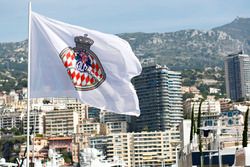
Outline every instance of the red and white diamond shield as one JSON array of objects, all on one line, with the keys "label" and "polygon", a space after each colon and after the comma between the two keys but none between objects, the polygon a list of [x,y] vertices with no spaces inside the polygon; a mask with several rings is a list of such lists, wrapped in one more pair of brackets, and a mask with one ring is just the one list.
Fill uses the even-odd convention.
[{"label": "red and white diamond shield", "polygon": [[65,48],[60,54],[60,57],[63,63],[67,70],[68,74],[74,85],[76,89],[76,90],[85,91],[92,90],[96,88],[102,84],[105,80],[106,79],[106,75],[104,70],[97,56],[89,49],[83,48],[85,49],[79,49],[73,48],[67,47],[69,48]]}]

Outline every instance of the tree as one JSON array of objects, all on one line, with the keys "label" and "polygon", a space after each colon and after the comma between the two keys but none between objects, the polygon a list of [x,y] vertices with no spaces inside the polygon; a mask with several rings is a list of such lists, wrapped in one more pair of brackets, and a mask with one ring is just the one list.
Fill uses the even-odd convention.
[{"label": "tree", "polygon": [[12,134],[17,135],[21,135],[22,134],[20,130],[21,129],[19,129],[15,127],[11,128],[11,130]]},{"label": "tree", "polygon": [[204,85],[203,83],[199,85],[198,88],[200,91],[203,97],[206,98],[209,93],[209,86],[205,84]]},{"label": "tree", "polygon": [[2,153],[3,157],[7,160],[5,161],[10,161],[11,155],[13,149],[13,145],[12,141],[7,141],[3,144],[2,149]]},{"label": "tree", "polygon": [[201,99],[199,106],[198,114],[197,121],[197,132],[196,130],[197,135],[200,135],[200,131],[201,117],[201,108],[202,104],[204,101],[204,99]]},{"label": "tree", "polygon": [[3,128],[1,128],[0,131],[4,134],[5,134],[9,131],[7,129]]},{"label": "tree", "polygon": [[194,103],[192,107],[191,120],[191,125],[190,138],[190,144],[192,142],[193,138],[193,133],[195,132],[194,129]]},{"label": "tree", "polygon": [[199,150],[200,154],[201,166],[203,166],[203,160],[202,145],[201,136],[200,131],[201,117],[201,107],[204,100],[205,99],[201,99],[199,106],[198,116],[197,121],[197,134],[199,138],[198,137],[199,141]]},{"label": "tree", "polygon": [[148,132],[149,131],[149,127],[146,125],[145,125],[142,130],[143,131]]},{"label": "tree", "polygon": [[193,93],[189,93],[187,92],[183,94],[183,101],[184,101],[189,98],[193,98],[194,96],[194,94]]},{"label": "tree", "polygon": [[243,97],[242,97],[238,99],[237,98],[236,102],[242,102],[246,99]]},{"label": "tree", "polygon": [[36,134],[36,137],[43,137],[43,134]]},{"label": "tree", "polygon": [[50,102],[50,100],[46,99],[44,99],[43,102],[43,104],[49,104]]},{"label": "tree", "polygon": [[193,86],[195,84],[195,80],[192,80],[188,78],[184,79],[184,80],[182,84],[184,86]]},{"label": "tree", "polygon": [[247,147],[248,141],[248,120],[249,106],[245,114],[244,123],[244,127],[243,134],[242,137],[243,135],[242,141],[242,145],[243,147]]},{"label": "tree", "polygon": [[62,153],[62,157],[63,157],[66,163],[72,163],[72,153],[66,150],[64,150],[60,153]]}]

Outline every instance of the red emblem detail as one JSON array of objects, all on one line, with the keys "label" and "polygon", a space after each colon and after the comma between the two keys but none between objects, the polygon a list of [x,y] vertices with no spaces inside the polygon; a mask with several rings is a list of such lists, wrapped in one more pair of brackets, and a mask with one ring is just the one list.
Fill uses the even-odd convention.
[{"label": "red emblem detail", "polygon": [[95,53],[90,50],[90,45],[92,45],[94,41],[90,39],[85,36],[84,37],[80,36],[81,37],[75,37],[76,47],[74,48],[69,48],[71,47],[66,48],[60,53],[60,57],[63,63],[67,70],[68,74],[74,85],[77,90],[85,91],[94,89],[101,85],[105,80],[106,79],[106,75],[102,66],[98,58],[95,54]]}]

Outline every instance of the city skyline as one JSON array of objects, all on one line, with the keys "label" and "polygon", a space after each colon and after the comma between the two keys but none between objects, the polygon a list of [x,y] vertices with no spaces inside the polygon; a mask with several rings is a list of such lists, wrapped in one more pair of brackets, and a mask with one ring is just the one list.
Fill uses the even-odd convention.
[{"label": "city skyline", "polygon": [[[113,0],[101,1],[87,1],[85,2],[77,0],[73,2],[67,1],[59,1],[38,0],[36,1],[32,1],[32,10],[46,16],[65,22],[92,29],[114,34],[130,32],[171,32],[186,29],[195,29],[208,30],[215,27],[229,23],[234,20],[237,16],[242,17],[250,17],[250,12],[248,9],[250,2],[246,0],[232,1],[224,0],[220,1],[214,0],[197,1],[199,0],[171,1],[158,0],[158,2],[146,0],[142,2],[132,1],[131,0],[118,2]],[[0,2],[0,12],[1,16],[0,21],[2,24],[0,36],[0,42],[15,42],[27,39],[28,5],[28,1],[4,0]]]},{"label": "city skyline", "polygon": [[[250,20],[249,0],[195,0],[121,1],[109,0],[103,1],[28,0],[19,1],[9,0],[1,0],[0,5],[1,25],[0,40],[1,63],[0,84],[0,146],[1,162],[15,166],[44,166],[58,167],[64,165],[97,167],[115,163],[119,166],[133,167],[176,166],[180,167],[203,166],[248,166],[247,162],[242,162],[242,157],[247,160],[247,152],[250,148],[246,148],[250,138],[250,118],[249,114],[250,94],[250,34],[249,30]],[[31,36],[28,43],[28,1],[32,1],[31,26]],[[247,19],[238,19],[232,24],[225,26],[228,30],[222,28],[212,29],[229,23],[238,17]],[[96,32],[119,34],[121,39],[113,35]],[[156,33],[154,34],[133,34],[133,32]],[[242,52],[235,55],[230,52],[236,53],[242,47]],[[1,42],[18,42],[5,44]],[[248,54],[244,54],[243,46]],[[177,32],[164,34],[162,32]]]}]

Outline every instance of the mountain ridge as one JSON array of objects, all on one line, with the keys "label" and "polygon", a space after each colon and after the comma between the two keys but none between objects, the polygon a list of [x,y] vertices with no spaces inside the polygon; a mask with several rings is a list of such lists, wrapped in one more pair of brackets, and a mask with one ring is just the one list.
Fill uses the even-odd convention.
[{"label": "mountain ridge", "polygon": [[242,42],[238,39],[235,39],[226,33],[221,31],[215,31],[211,30],[205,31],[191,29],[189,30],[183,30],[170,33],[152,33],[144,35],[143,33],[135,33],[123,34],[119,36],[128,41],[131,45],[134,51],[137,56],[142,61],[147,58],[154,58],[157,63],[161,64],[165,64],[172,68],[178,69],[201,68],[211,66],[222,66],[222,61],[225,56],[231,53],[236,52],[241,49]]},{"label": "mountain ridge", "polygon": [[239,40],[243,41],[247,38],[248,39],[250,39],[250,29],[249,31],[250,23],[250,18],[237,17],[230,23],[217,27],[216,27],[211,30],[217,30],[225,32],[230,35],[234,38],[237,39],[241,39]]},{"label": "mountain ridge", "polygon": [[[240,52],[243,47],[246,54],[250,54],[250,18],[242,18],[238,17],[230,23],[216,27],[210,30],[202,30],[192,29],[161,33],[145,33],[141,32],[131,33],[122,33],[117,35],[129,42],[135,54],[143,63],[149,60],[154,60],[154,62],[162,65],[166,65],[174,70],[195,69],[203,69],[207,67],[214,67],[216,66],[223,67],[223,60],[226,55],[233,53]],[[24,84],[27,73],[27,40],[25,40],[20,42],[0,43],[0,67],[1,71],[0,76],[0,88],[11,81],[11,83],[17,85],[14,87],[19,87],[20,83]],[[15,77],[17,81],[13,80]]]}]

